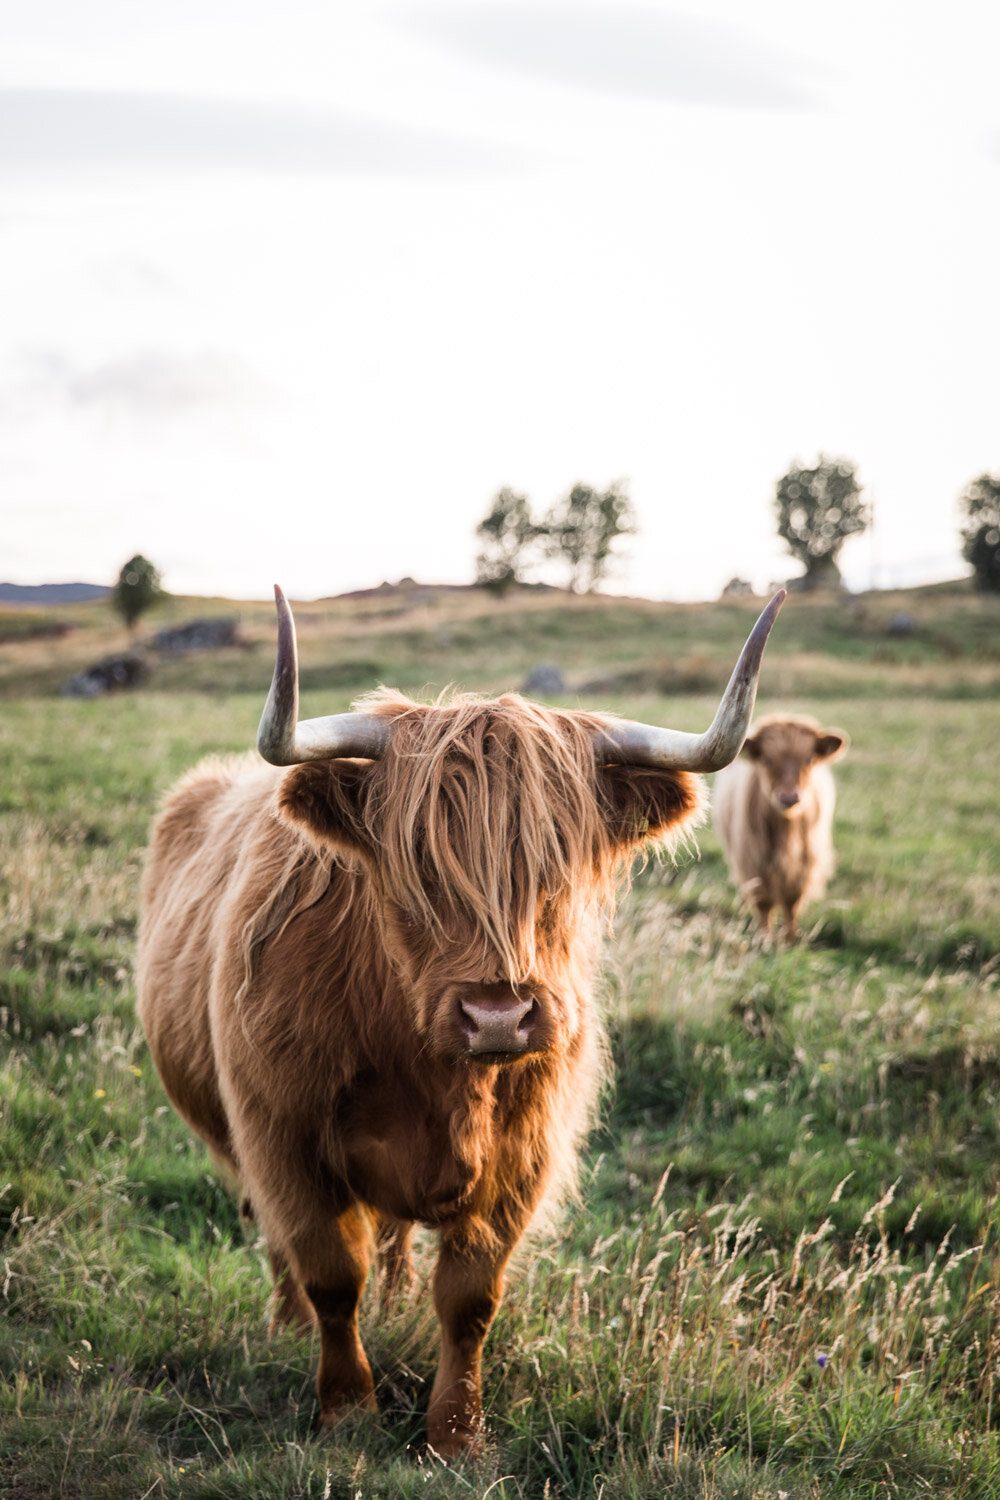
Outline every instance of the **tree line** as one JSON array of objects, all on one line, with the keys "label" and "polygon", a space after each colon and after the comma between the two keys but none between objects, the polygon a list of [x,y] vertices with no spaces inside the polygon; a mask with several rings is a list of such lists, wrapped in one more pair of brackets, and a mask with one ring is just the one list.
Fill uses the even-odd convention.
[{"label": "tree line", "polygon": [[[531,571],[546,559],[562,562],[570,591],[592,590],[607,572],[617,538],[637,532],[635,513],[625,484],[621,480],[603,491],[579,482],[539,520],[534,519],[528,498],[506,486],[498,491],[475,531],[481,547],[476,559],[476,582],[500,593],[527,580]],[[839,553],[847,538],[864,532],[871,524],[872,508],[857,477],[857,466],[848,460],[820,455],[814,466],[794,465],[777,481],[773,506],[778,535],[804,570],[796,585],[805,589],[840,585]],[[1000,476],[983,473],[964,487],[958,501],[963,558],[971,565],[975,584],[980,590],[1000,592]]]},{"label": "tree line", "polygon": [[[476,583],[501,593],[527,580],[533,568],[550,559],[562,564],[567,587],[573,592],[593,590],[607,574],[618,538],[637,533],[635,512],[624,481],[617,481],[603,490],[578,482],[538,520],[533,516],[528,498],[508,487],[500,488],[476,530],[480,548],[476,560]],[[841,581],[837,560],[846,538],[863,532],[871,523],[871,505],[864,497],[853,462],[821,455],[813,467],[795,465],[777,481],[773,505],[778,534],[803,569],[799,587],[836,586]],[[1000,592],[1000,476],[984,472],[966,485],[958,500],[963,558],[972,566],[974,583],[981,591]],[[124,563],[109,600],[130,629],[163,593],[159,571],[141,554]]]}]

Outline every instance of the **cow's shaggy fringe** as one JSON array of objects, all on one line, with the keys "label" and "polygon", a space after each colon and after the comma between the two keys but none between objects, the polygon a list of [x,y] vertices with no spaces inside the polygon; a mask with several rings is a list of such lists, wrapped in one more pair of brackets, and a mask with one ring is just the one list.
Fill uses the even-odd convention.
[{"label": "cow's shaggy fringe", "polygon": [[[607,814],[606,798],[595,796],[593,733],[607,724],[609,716],[549,709],[510,693],[488,703],[473,694],[443,695],[430,709],[383,687],[355,706],[395,720],[389,752],[378,765],[365,811],[366,829],[378,848],[384,886],[427,928],[440,934],[448,930],[450,917],[475,926],[485,951],[469,956],[514,983],[525,982],[536,964],[537,894],[542,891],[549,911],[541,930],[575,929],[583,916],[600,907],[612,918],[617,890],[627,878],[644,830],[637,825],[631,842],[623,844]],[[700,784],[686,777],[690,803],[685,831],[701,820]],[[676,827],[661,837],[659,847],[673,849],[683,833]]]}]

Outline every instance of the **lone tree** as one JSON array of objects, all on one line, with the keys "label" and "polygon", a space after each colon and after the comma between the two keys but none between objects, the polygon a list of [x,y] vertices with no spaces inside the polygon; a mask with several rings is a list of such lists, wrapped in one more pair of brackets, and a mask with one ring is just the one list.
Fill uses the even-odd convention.
[{"label": "lone tree", "polygon": [[476,534],[482,541],[482,549],[476,559],[476,582],[501,593],[516,583],[522,582],[531,547],[541,531],[532,519],[527,498],[506,486],[498,491],[487,514],[476,528]]},{"label": "lone tree", "polygon": [[612,547],[618,537],[637,532],[634,509],[624,481],[618,481],[603,492],[578,482],[565,498],[554,505],[546,515],[543,527],[546,551],[550,556],[564,561],[569,569],[569,589],[591,591],[606,574],[611,557]]},{"label": "lone tree", "polygon": [[806,569],[800,585],[805,589],[838,584],[841,579],[836,559],[846,537],[865,531],[870,523],[870,508],[863,499],[854,464],[844,459],[831,459],[821,455],[813,468],[794,466],[777,483],[775,501],[778,532],[792,554]]},{"label": "lone tree", "polygon": [[977,587],[983,591],[1000,592],[1000,477],[984,473],[968,484],[959,497],[959,505],[963,520],[961,528],[963,556],[972,566]]},{"label": "lone tree", "polygon": [[123,618],[127,627],[131,630],[139,618],[162,594],[159,571],[143,555],[136,555],[123,565],[110,597],[113,606]]}]

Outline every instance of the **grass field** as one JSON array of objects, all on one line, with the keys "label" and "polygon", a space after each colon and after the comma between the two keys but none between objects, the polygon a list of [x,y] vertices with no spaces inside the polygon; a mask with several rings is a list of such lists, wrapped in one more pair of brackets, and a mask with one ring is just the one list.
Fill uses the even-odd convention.
[{"label": "grass field", "polygon": [[[0,612],[0,1235],[0,1496],[7,1500],[167,1497],[479,1497],[721,1500],[1000,1495],[1000,775],[1000,604],[954,588],[842,601],[792,597],[768,647],[758,707],[802,709],[850,732],[853,748],[838,769],[838,871],[826,899],[807,913],[802,944],[764,952],[736,904],[712,830],[675,866],[650,862],[623,901],[601,981],[616,1077],[582,1167],[582,1193],[554,1236],[522,1250],[487,1347],[484,1386],[489,1432],[485,1455],[449,1470],[420,1447],[436,1337],[425,1284],[388,1316],[366,1304],[363,1334],[377,1378],[380,1410],[321,1437],[313,1426],[316,1349],[308,1338],[266,1339],[266,1263],[197,1144],[166,1103],[135,1021],[132,967],[142,849],[158,795],[202,753],[250,747],[270,673],[273,628],[268,605],[217,606],[241,616],[245,648],[155,663],[146,687],[87,703],[57,695],[76,667],[124,644],[102,604],[61,611],[76,627],[65,639],[29,635],[22,612]],[[490,692],[513,686],[541,659],[559,663],[573,692],[561,701],[702,729],[756,611],[752,602],[686,606],[528,592],[506,599],[417,588],[299,607],[305,714],[337,710],[380,678],[415,693],[453,683]],[[153,623],[213,611],[202,601],[173,601]],[[914,618],[910,635],[886,633],[899,611]]]}]

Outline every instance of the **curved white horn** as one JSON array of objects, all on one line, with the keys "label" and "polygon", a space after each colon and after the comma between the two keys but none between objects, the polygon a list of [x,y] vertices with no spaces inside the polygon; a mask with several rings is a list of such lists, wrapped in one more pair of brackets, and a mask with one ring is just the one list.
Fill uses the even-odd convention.
[{"label": "curved white horn", "polygon": [[295,629],[291,610],[279,586],[274,588],[278,619],[278,639],[276,663],[271,686],[258,729],[257,746],[262,757],[273,765],[286,766],[308,761],[347,757],[378,759],[388,745],[390,726],[375,715],[352,712],[298,722],[298,668]]},{"label": "curved white horn", "polygon": [[729,764],[740,752],[752,715],[763,651],[771,628],[786,596],[786,589],[776,593],[758,619],[743,649],[711,725],[704,734],[699,735],[666,729],[631,721],[612,721],[595,735],[595,751],[598,761],[702,772],[716,771]]}]

